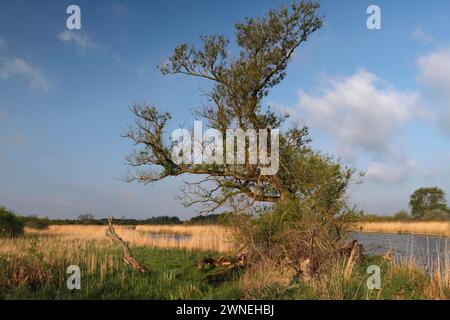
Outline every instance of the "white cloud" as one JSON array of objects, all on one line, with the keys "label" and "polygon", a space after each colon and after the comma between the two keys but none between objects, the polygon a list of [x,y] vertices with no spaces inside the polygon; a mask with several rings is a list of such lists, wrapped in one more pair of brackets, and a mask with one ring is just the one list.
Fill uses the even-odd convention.
[{"label": "white cloud", "polygon": [[434,115],[434,121],[450,135],[450,47],[438,49],[418,58],[418,65],[420,70],[418,78],[423,90],[428,96],[432,102],[430,105],[433,106],[430,110]]},{"label": "white cloud", "polygon": [[65,30],[58,35],[58,39],[63,42],[70,43],[74,44],[79,50],[83,52],[87,50],[95,49],[98,47],[97,46],[91,39],[87,34],[81,31],[70,30]]},{"label": "white cloud", "polygon": [[85,53],[87,51],[94,51],[98,53],[106,56],[116,62],[122,62],[122,59],[105,45],[96,41],[92,40],[90,36],[86,33],[82,31],[72,30],[65,30],[58,35],[58,38],[61,42],[74,45],[77,50],[81,53]]},{"label": "white cloud", "polygon": [[400,183],[406,180],[410,174],[412,170],[417,166],[414,160],[408,159],[402,159],[389,163],[377,161],[374,161],[369,164],[365,177],[370,180],[383,183],[396,184]]},{"label": "white cloud", "polygon": [[384,82],[375,75],[367,71],[361,69],[351,76],[343,78],[326,78],[321,88],[320,95],[316,96],[311,95],[302,90],[299,92],[300,108],[308,112],[308,121],[331,134],[341,146],[348,146],[377,154],[386,154],[392,151],[392,144],[401,133],[401,125],[414,117],[419,111],[419,95],[415,92],[401,92],[388,83]]},{"label": "white cloud", "polygon": [[422,43],[426,44],[430,44],[434,42],[434,38],[429,34],[423,30],[419,25],[411,34],[412,38]]},{"label": "white cloud", "polygon": [[46,91],[50,90],[50,83],[43,74],[40,68],[32,65],[26,61],[20,58],[8,58],[0,56],[0,78],[5,80],[11,77],[16,76],[21,76],[28,80],[31,88]]},{"label": "white cloud", "polygon": [[450,85],[450,47],[442,49],[440,49],[432,52],[419,58],[418,62],[420,70],[419,79],[420,82],[429,88],[433,89],[434,92],[442,94],[445,93],[449,93]]}]

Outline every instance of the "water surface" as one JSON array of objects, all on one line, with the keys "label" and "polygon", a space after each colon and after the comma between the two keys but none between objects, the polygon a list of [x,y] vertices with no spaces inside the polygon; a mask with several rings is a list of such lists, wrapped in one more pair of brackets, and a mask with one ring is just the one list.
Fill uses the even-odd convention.
[{"label": "water surface", "polygon": [[450,261],[450,237],[420,235],[402,234],[376,233],[368,233],[356,232],[351,234],[351,238],[356,240],[363,245],[367,254],[372,255],[385,255],[391,248],[397,261],[411,261],[425,267],[430,270],[434,270],[440,259],[441,265],[445,260]]}]

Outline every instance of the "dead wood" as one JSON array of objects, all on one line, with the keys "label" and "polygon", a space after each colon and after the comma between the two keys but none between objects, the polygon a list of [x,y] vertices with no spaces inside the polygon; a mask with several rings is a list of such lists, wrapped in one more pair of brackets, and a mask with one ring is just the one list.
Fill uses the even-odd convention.
[{"label": "dead wood", "polygon": [[136,271],[142,273],[147,273],[150,271],[146,267],[135,258],[132,253],[127,242],[125,241],[117,234],[113,225],[113,218],[108,218],[109,225],[106,231],[106,236],[121,247],[124,255],[123,258],[126,264],[133,268]]},{"label": "dead wood", "polygon": [[198,265],[199,269],[202,271],[204,270],[205,266],[221,266],[227,268],[244,267],[246,262],[244,253],[234,257],[232,256],[222,256],[216,259],[208,257],[204,257],[199,260]]}]

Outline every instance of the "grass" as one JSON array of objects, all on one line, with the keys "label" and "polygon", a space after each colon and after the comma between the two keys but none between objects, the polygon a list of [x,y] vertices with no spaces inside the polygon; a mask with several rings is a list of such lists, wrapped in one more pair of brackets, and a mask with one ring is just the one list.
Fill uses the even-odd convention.
[{"label": "grass", "polygon": [[[436,273],[431,275],[414,265],[401,262],[388,262],[379,257],[367,257],[363,263],[357,265],[345,260],[331,268],[326,275],[306,281],[292,279],[292,271],[285,269],[264,264],[245,274],[240,279],[244,297],[252,299],[283,299],[306,300],[316,299],[329,300],[413,300],[450,299],[450,268],[448,260],[445,273]],[[369,265],[379,265],[381,270],[381,289],[369,289],[366,284],[369,276],[366,272]]]},{"label": "grass", "polygon": [[[413,260],[388,262],[379,257],[369,258],[360,265],[348,260],[333,266],[326,275],[306,281],[295,279],[291,270],[268,264],[257,265],[239,273],[230,273],[228,278],[215,281],[210,281],[223,270],[219,268],[209,268],[202,274],[195,265],[202,256],[218,256],[234,248],[229,232],[216,226],[167,226],[116,227],[118,233],[130,242],[135,256],[151,270],[147,275],[135,273],[123,262],[121,250],[104,237],[104,226],[54,226],[49,229],[39,231],[27,230],[24,237],[13,239],[0,239],[0,298],[5,299],[450,299],[450,263],[447,259],[439,262],[440,269],[430,274],[414,265]],[[368,290],[366,284],[367,278],[366,267],[372,264],[381,265],[382,290]],[[66,286],[66,268],[70,265],[78,265],[81,270],[81,290],[69,291]],[[190,235],[177,241],[170,237],[149,237],[147,233],[158,234],[165,233]],[[228,242],[221,244],[222,239]]]},{"label": "grass", "polygon": [[406,233],[426,235],[446,236],[450,237],[450,221],[420,221],[418,222],[363,222],[359,223],[355,226],[355,230],[359,230],[363,232],[388,233]]},{"label": "grass", "polygon": [[[133,247],[134,255],[152,271],[146,275],[135,273],[122,261],[122,252],[108,241],[75,239],[51,236],[36,236],[35,234],[19,239],[0,240],[0,298],[5,299],[227,299],[239,297],[236,281],[230,280],[212,285],[204,279],[208,275],[213,274],[219,270],[208,270],[204,273],[199,272],[195,265],[201,257],[216,254],[212,252],[142,247]],[[81,290],[68,290],[66,284],[66,268],[70,265],[78,265],[81,270]]]}]

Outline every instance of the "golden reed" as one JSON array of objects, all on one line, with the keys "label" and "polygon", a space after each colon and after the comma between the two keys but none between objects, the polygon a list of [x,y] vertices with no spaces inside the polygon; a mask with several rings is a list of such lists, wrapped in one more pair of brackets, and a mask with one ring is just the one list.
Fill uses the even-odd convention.
[{"label": "golden reed", "polygon": [[406,233],[426,235],[445,236],[450,236],[450,222],[442,221],[420,221],[416,222],[364,222],[356,224],[354,230],[360,230],[363,232],[388,233]]},{"label": "golden reed", "polygon": [[[200,250],[222,252],[228,252],[233,251],[235,247],[231,233],[229,230],[223,227],[214,225],[200,226],[172,226],[144,225],[142,226],[115,226],[117,232],[123,239],[127,241],[133,246],[142,246],[164,248],[174,248],[192,250]],[[105,235],[106,226],[54,225],[45,230],[38,230],[26,229],[26,234],[31,234],[50,237],[61,237],[67,240],[88,240],[109,241]]]}]

